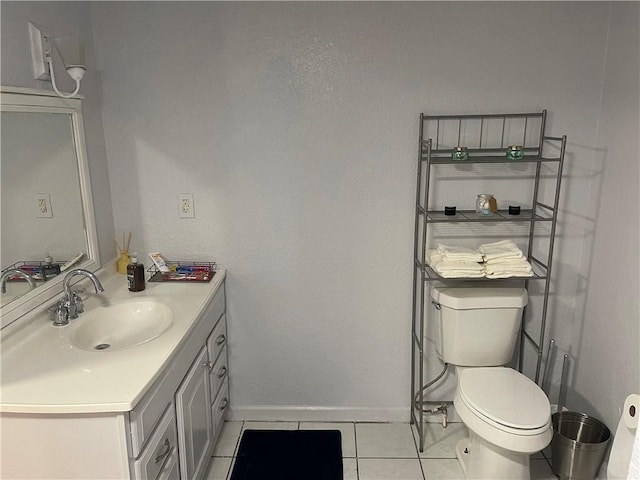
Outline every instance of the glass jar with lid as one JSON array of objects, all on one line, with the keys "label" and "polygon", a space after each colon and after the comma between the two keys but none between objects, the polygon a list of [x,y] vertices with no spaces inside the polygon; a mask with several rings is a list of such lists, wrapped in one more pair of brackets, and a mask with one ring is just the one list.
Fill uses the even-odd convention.
[{"label": "glass jar with lid", "polygon": [[454,148],[452,152],[452,159],[455,160],[468,160],[469,156],[467,147],[461,146],[459,146]]},{"label": "glass jar with lid", "polygon": [[507,150],[506,157],[511,160],[520,160],[524,158],[524,153],[523,149],[521,145],[511,145]]},{"label": "glass jar with lid", "polygon": [[476,201],[476,213],[483,216],[490,216],[493,214],[492,201],[495,202],[493,194],[478,194]]}]

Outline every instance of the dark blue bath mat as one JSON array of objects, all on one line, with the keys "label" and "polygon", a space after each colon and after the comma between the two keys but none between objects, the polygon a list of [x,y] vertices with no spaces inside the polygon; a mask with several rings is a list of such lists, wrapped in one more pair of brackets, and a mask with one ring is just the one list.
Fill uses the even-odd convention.
[{"label": "dark blue bath mat", "polygon": [[242,436],[236,460],[230,480],[343,480],[343,472],[341,442],[341,433],[337,430],[245,430]]}]

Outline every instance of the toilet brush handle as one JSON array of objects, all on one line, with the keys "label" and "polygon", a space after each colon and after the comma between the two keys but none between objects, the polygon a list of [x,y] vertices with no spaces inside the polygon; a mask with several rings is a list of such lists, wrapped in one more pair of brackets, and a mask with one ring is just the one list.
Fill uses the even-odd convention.
[{"label": "toilet brush handle", "polygon": [[560,389],[558,397],[558,412],[562,412],[562,410],[566,401],[566,385],[567,377],[568,354],[564,354],[563,360],[561,377],[560,382]]}]

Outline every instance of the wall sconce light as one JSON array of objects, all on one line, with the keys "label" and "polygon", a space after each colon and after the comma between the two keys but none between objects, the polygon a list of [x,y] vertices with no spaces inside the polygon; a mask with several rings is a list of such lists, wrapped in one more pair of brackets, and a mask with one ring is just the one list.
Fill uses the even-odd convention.
[{"label": "wall sconce light", "polygon": [[[70,98],[77,94],[79,90],[81,81],[85,73],[86,69],[84,63],[84,50],[76,36],[70,36],[53,39],[40,28],[36,26],[32,23],[28,23],[34,72],[34,78],[41,80],[51,80],[54,91],[61,97],[66,98]],[[59,90],[56,84],[53,63],[53,52],[54,48],[58,53],[65,66],[66,71],[76,84],[75,90],[71,93],[64,93]]]}]

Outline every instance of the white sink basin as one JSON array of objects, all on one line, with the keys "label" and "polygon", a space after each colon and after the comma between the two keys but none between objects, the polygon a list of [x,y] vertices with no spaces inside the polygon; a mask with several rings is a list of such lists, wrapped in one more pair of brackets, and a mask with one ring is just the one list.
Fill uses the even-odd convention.
[{"label": "white sink basin", "polygon": [[75,321],[79,323],[71,335],[71,343],[76,347],[84,350],[109,352],[129,348],[151,341],[165,332],[173,323],[173,312],[168,306],[155,300],[148,299],[144,300],[125,301],[89,310],[84,313]]}]

